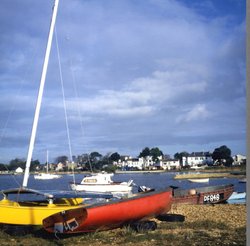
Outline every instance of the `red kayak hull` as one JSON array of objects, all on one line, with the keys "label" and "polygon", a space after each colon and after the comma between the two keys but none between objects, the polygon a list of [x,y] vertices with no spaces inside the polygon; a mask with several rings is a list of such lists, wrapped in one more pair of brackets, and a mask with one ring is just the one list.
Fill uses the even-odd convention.
[{"label": "red kayak hull", "polygon": [[[137,195],[136,197],[122,199],[118,201],[109,202],[102,204],[97,204],[82,208],[68,210],[62,213],[55,214],[44,219],[43,224],[44,228],[49,232],[55,233],[56,232],[69,234],[72,233],[89,232],[114,229],[133,222],[153,218],[163,213],[167,213],[171,209],[172,199],[172,189],[168,189],[163,191],[152,191]],[[73,226],[68,226],[71,222]]]}]

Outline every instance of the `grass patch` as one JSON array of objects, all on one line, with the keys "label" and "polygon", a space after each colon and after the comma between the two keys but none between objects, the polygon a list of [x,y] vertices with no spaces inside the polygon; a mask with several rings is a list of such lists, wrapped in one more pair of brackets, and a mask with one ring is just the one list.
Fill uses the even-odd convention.
[{"label": "grass patch", "polygon": [[170,230],[170,229],[174,230],[175,229],[190,229],[197,230],[201,229],[205,230],[212,229],[210,228],[221,230],[225,230],[229,229],[229,226],[226,224],[222,222],[218,222],[209,220],[204,220],[204,221],[186,222],[176,222],[162,223],[160,224],[161,228]]},{"label": "grass patch", "polygon": [[231,227],[225,222],[206,220],[199,220],[192,222],[187,221],[183,222],[157,222],[157,229],[153,231],[137,232],[128,227],[109,231],[103,231],[91,233],[86,233],[70,235],[59,235],[57,240],[54,234],[49,234],[43,230],[30,231],[26,234],[22,235],[11,234],[6,232],[6,230],[0,229],[0,245],[13,246],[29,245],[33,246],[67,246],[72,245],[76,246],[80,245],[103,246],[117,245],[150,246],[162,246],[166,245],[175,246],[181,245],[190,246],[229,245],[246,245],[246,226],[238,227]]}]

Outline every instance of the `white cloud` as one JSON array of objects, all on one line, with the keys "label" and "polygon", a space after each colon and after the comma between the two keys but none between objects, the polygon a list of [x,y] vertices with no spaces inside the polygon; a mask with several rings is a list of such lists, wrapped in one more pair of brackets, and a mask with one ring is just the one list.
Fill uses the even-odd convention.
[{"label": "white cloud", "polygon": [[210,118],[212,114],[207,110],[206,106],[201,104],[197,104],[191,109],[190,109],[182,115],[178,116],[176,120],[178,123],[182,122],[186,122],[203,121],[205,119],[206,119]]},{"label": "white cloud", "polygon": [[[216,4],[210,5],[209,1],[193,4],[187,2],[170,0],[120,1],[108,0],[100,4],[100,0],[86,1],[73,0],[69,5],[67,0],[60,3],[57,22],[57,28],[68,112],[70,119],[77,120],[79,107],[93,147],[97,151],[103,148],[100,135],[110,139],[104,148],[115,145],[117,149],[129,146],[133,137],[133,147],[140,150],[147,141],[157,146],[160,141],[162,146],[169,146],[169,153],[173,147],[165,143],[169,140],[182,148],[180,138],[175,138],[175,132],[185,133],[194,144],[198,141],[197,137],[191,138],[196,129],[200,129],[200,135],[205,136],[216,128],[216,136],[220,134],[219,130],[223,125],[223,135],[220,140],[226,139],[227,132],[236,134],[244,128],[245,116],[245,105],[239,107],[245,100],[245,22],[237,24],[219,11]],[[2,95],[0,102],[2,110],[0,112],[1,119],[5,119],[6,111],[11,108],[12,102],[16,100],[16,109],[13,115],[13,122],[32,122],[33,108],[41,72],[41,63],[43,59],[51,9],[51,3],[38,0],[33,9],[27,8],[32,1],[19,2],[14,0],[23,11],[11,7],[8,1],[2,2],[1,14],[0,18],[3,32],[0,48],[1,55],[0,62],[1,66],[0,87],[4,95],[11,89],[11,96]],[[57,142],[57,134],[47,129],[56,126],[58,132],[63,132],[60,126],[64,113],[62,109],[59,76],[54,43],[53,45],[46,83],[39,128],[45,136],[38,138],[42,140],[49,137]],[[74,97],[70,67],[71,62],[78,90],[79,104]],[[20,94],[15,89],[20,81],[23,81],[23,89]],[[77,135],[78,129],[73,128],[73,136]],[[133,136],[138,133],[136,141]],[[231,106],[237,101],[237,106]],[[173,133],[170,139],[169,132]],[[81,142],[75,142],[80,146]],[[29,138],[25,135],[23,139]]]}]

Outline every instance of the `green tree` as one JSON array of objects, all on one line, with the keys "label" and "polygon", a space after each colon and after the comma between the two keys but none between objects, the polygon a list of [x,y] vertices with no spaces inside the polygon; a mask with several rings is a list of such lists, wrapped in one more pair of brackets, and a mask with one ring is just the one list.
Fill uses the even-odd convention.
[{"label": "green tree", "polygon": [[231,156],[231,150],[225,145],[221,146],[220,147],[215,149],[212,155],[212,159],[216,162],[220,164],[222,164],[226,166],[231,166],[233,162],[233,160]]},{"label": "green tree", "polygon": [[8,170],[5,164],[0,163],[0,171],[7,171]]},{"label": "green tree", "polygon": [[150,156],[150,149],[147,147],[145,147],[142,151],[141,153],[140,151],[139,157],[145,157]]},{"label": "green tree", "polygon": [[184,151],[179,153],[178,151],[175,155],[174,153],[174,158],[179,160],[181,165],[183,165],[182,160],[183,157],[186,157],[190,154],[188,152]]},{"label": "green tree", "polygon": [[56,163],[61,163],[66,164],[68,160],[68,157],[66,156],[58,156],[56,159]]},{"label": "green tree", "polygon": [[117,161],[121,158],[120,157],[119,153],[115,152],[116,153],[111,154],[109,158],[111,162],[116,161]]},{"label": "green tree", "polygon": [[19,167],[22,167],[20,168],[25,169],[25,165],[26,163],[25,159],[22,159],[16,158],[12,160],[11,160],[9,164],[9,170],[15,171],[13,170],[15,170]]},{"label": "green tree", "polygon": [[96,152],[91,152],[89,156],[89,157],[91,161],[91,162],[95,162],[99,161],[102,157],[102,155],[100,153]]},{"label": "green tree", "polygon": [[153,148],[150,150],[150,155],[152,156],[153,160],[154,161],[158,161],[160,156],[163,156],[163,152],[157,147]]},{"label": "green tree", "polygon": [[31,161],[30,169],[31,171],[35,171],[37,166],[40,166],[40,164],[39,160],[33,160],[35,161]]}]

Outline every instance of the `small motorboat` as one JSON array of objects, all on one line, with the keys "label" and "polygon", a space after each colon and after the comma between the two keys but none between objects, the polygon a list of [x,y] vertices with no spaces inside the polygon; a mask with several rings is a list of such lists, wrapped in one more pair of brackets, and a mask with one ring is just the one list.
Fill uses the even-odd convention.
[{"label": "small motorboat", "polygon": [[196,179],[188,179],[188,181],[198,183],[205,183],[209,182],[209,178],[198,178]]},{"label": "small motorboat", "polygon": [[228,185],[224,185],[212,186],[202,187],[194,189],[181,189],[177,187],[172,186],[173,190],[173,204],[183,203],[188,204],[207,204],[222,203],[226,202],[229,197],[231,196],[234,191],[234,185],[230,184]]},{"label": "small motorboat", "polygon": [[115,174],[111,173],[96,173],[98,174],[93,174],[89,176],[85,176],[82,180],[81,183],[77,183],[71,182],[70,185],[71,189],[75,191],[98,192],[100,192],[127,193],[132,191],[133,184],[133,180],[129,180],[128,182],[115,182],[110,178]]},{"label": "small motorboat", "polygon": [[120,199],[115,201],[111,201],[99,204],[94,204],[80,208],[67,210],[57,213],[48,217],[43,220],[43,226],[45,230],[51,233],[71,234],[74,233],[90,232],[114,229],[126,225],[151,218],[155,218],[161,214],[165,214],[171,209],[172,199],[172,189],[168,188],[161,191],[154,191],[154,190],[138,193],[131,197]]},{"label": "small motorboat", "polygon": [[233,192],[231,196],[228,198],[227,202],[230,203],[245,203],[246,201],[246,192]]}]

